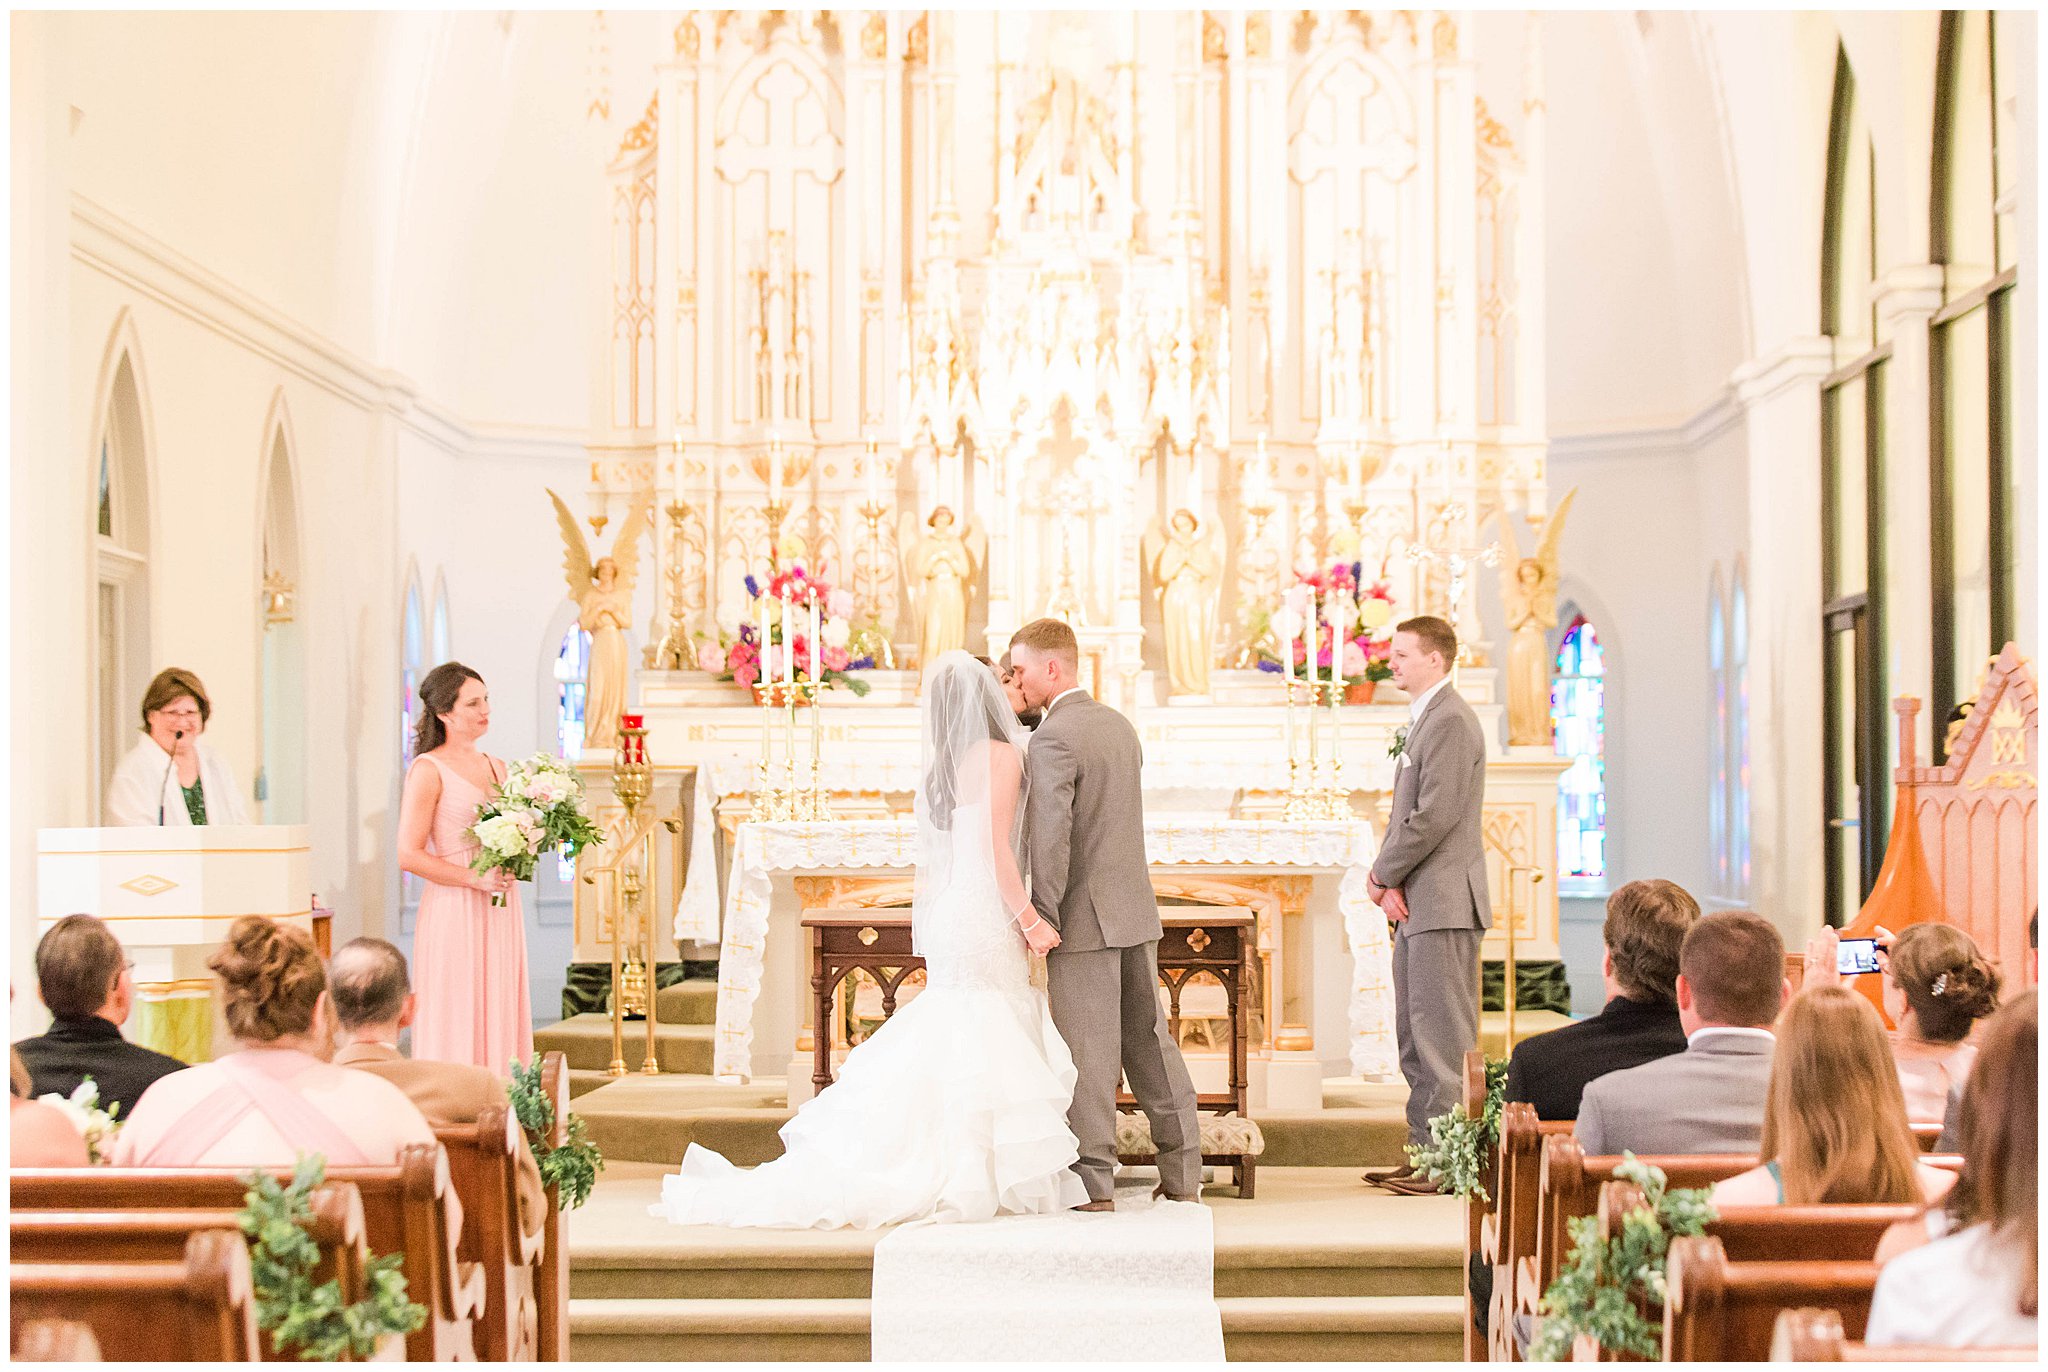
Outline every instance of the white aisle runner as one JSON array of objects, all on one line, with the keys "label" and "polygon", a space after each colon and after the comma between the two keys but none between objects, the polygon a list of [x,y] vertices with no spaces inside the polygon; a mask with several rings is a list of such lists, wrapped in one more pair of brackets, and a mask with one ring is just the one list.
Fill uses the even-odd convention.
[{"label": "white aisle runner", "polygon": [[1214,1241],[1212,1216],[1204,1205],[1151,1201],[1147,1191],[1124,1192],[1114,1213],[1007,1216],[980,1223],[906,1225],[885,1234],[875,1249],[871,1314],[873,1361],[1125,1361],[1223,1362],[1221,1318],[1213,1296]]}]

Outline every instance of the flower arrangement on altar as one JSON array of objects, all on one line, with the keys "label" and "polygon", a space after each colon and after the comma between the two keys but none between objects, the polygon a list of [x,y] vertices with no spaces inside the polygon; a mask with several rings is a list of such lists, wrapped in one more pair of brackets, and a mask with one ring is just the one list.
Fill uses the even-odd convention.
[{"label": "flower arrangement on altar", "polygon": [[1395,607],[1389,583],[1384,578],[1366,584],[1361,562],[1333,564],[1327,571],[1297,572],[1295,583],[1283,594],[1278,605],[1264,614],[1264,624],[1254,624],[1258,670],[1281,673],[1290,663],[1305,674],[1311,665],[1334,673],[1352,687],[1388,679],[1391,673],[1387,664]]},{"label": "flower arrangement on altar", "polygon": [[843,686],[859,697],[870,692],[869,682],[849,674],[874,668],[873,655],[854,656],[852,622],[856,609],[853,595],[796,565],[774,574],[764,584],[753,574],[744,579],[754,612],[733,637],[705,647],[699,666],[752,690],[764,679],[790,684],[815,681],[823,688]]}]

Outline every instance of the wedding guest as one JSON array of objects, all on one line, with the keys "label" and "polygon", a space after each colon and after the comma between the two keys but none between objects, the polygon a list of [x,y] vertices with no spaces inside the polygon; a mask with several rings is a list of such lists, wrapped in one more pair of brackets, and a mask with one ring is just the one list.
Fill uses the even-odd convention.
[{"label": "wedding guest", "polygon": [[1954,1173],[1925,1165],[1908,1122],[1903,1096],[1879,1015],[1866,999],[1843,987],[1817,987],[1800,993],[1779,1019],[1759,1148],[1764,1164],[1719,1182],[1711,1195],[1716,1206],[1830,1203],[1914,1203],[1939,1199],[1955,1181]]},{"label": "wedding guest", "polygon": [[468,865],[478,846],[469,835],[479,809],[506,775],[503,763],[478,750],[491,718],[488,692],[478,672],[452,661],[433,668],[421,682],[413,764],[405,781],[396,840],[400,868],[427,882],[418,911],[414,948],[423,994],[413,1032],[414,1058],[467,1063],[504,1076],[513,1061],[527,1063],[533,1052],[523,909],[515,881],[505,872],[474,873]]},{"label": "wedding guest", "polygon": [[228,764],[200,740],[212,716],[210,699],[196,674],[181,668],[165,668],[151,680],[141,703],[143,737],[120,763],[109,782],[105,802],[106,823],[115,826],[247,825],[251,822]]},{"label": "wedding guest", "polygon": [[[415,1020],[416,1000],[410,986],[406,961],[399,948],[379,938],[356,938],[337,949],[329,964],[330,992],[340,1032],[335,1064],[377,1075],[402,1090],[432,1125],[474,1125],[485,1108],[509,1108],[505,1081],[485,1069],[466,1064],[407,1059],[398,1049],[399,1034]],[[547,1199],[538,1168],[522,1131],[510,1125],[517,1142],[517,1201],[521,1226],[527,1234],[538,1234],[547,1214]]]},{"label": "wedding guest", "polygon": [[119,1108],[124,1119],[145,1090],[159,1078],[186,1069],[186,1062],[126,1041],[121,1032],[134,1004],[133,966],[117,939],[102,921],[87,914],[71,914],[57,921],[40,939],[34,955],[39,994],[55,1021],[45,1034],[18,1042],[15,1049],[33,1079],[32,1096],[53,1093],[68,1097],[88,1075],[94,1080],[101,1109]]},{"label": "wedding guest", "polygon": [[239,917],[207,965],[221,978],[221,1009],[238,1049],[223,1057],[162,1078],[146,1091],[114,1141],[114,1163],[121,1166],[206,1167],[290,1166],[300,1153],[320,1153],[331,1167],[391,1165],[406,1143],[436,1143],[431,1127],[405,1094],[386,1080],[331,1064],[333,1014],[324,970],[308,934],[259,916]]},{"label": "wedding guest", "polygon": [[1775,1041],[1771,1027],[1789,995],[1782,938],[1769,922],[1751,911],[1726,911],[1704,916],[1688,931],[1681,946],[1676,996],[1687,1051],[1594,1079],[1584,1090],[1574,1131],[1587,1154],[1755,1152],[1760,1143]]},{"label": "wedding guest", "polygon": [[1680,950],[1687,932],[1700,917],[1699,905],[1687,891],[1669,880],[1640,880],[1621,886],[1607,900],[1602,963],[1604,1006],[1600,1014],[1523,1041],[1511,1054],[1503,1099],[1532,1103],[1541,1119],[1576,1119],[1585,1085],[1598,1077],[1684,1051],[1688,1045],[1675,999]]},{"label": "wedding guest", "polygon": [[31,1084],[18,1052],[11,1054],[10,1093],[9,1166],[15,1168],[40,1167],[81,1167],[89,1165],[89,1153],[82,1135],[60,1108],[30,1098]]},{"label": "wedding guest", "polygon": [[[1884,1265],[1875,1290],[1866,1335],[1870,1345],[1921,1344],[1949,1347],[2024,1347],[2038,1345],[2038,997],[2030,990],[1994,1015],[1984,1030],[1978,1058],[1964,1093],[1960,1123],[1965,1169],[1947,1199],[1944,1236],[1927,1243],[1923,1225],[1897,1226],[1880,1247],[1878,1257]],[[1896,1256],[1902,1232],[1907,1242],[1921,1244]]]},{"label": "wedding guest", "polygon": [[[1881,928],[1877,933],[1884,1010],[1896,1027],[1890,1040],[1910,1119],[1916,1123],[1941,1123],[1946,1117],[1948,1104],[1966,1080],[1978,1049],[1966,1040],[1977,1022],[1998,1009],[2001,978],[1967,933],[1948,924],[1928,922],[1911,925],[1896,936]],[[1825,927],[1808,943],[1806,986],[1837,984],[1841,979],[1836,960],[1839,934]]]}]

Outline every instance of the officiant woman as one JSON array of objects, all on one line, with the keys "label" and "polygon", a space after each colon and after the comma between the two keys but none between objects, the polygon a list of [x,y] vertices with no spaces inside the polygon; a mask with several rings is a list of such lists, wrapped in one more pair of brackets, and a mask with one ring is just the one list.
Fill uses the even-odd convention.
[{"label": "officiant woman", "polygon": [[231,825],[251,823],[228,764],[200,741],[211,716],[211,703],[197,675],[182,668],[165,668],[150,681],[141,705],[143,735],[113,774],[106,793],[106,823],[118,826],[158,826]]},{"label": "officiant woman", "polygon": [[403,788],[397,842],[399,867],[427,883],[418,910],[413,957],[413,978],[417,999],[412,1048],[413,1058],[468,1063],[505,1077],[513,1060],[528,1063],[533,1052],[523,909],[517,884],[502,869],[479,874],[469,866],[479,846],[470,833],[478,811],[506,776],[505,764],[477,747],[490,722],[490,697],[478,672],[452,661],[435,667],[421,680],[412,764]]}]

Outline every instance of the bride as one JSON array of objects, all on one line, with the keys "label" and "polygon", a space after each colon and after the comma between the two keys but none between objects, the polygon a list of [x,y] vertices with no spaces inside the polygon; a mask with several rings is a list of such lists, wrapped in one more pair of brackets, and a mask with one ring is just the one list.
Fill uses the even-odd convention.
[{"label": "bride", "polygon": [[650,1212],[678,1223],[780,1228],[876,1227],[911,1220],[972,1221],[1004,1213],[1054,1213],[1088,1201],[1072,1166],[1079,1152],[1066,1120],[1076,1076],[1068,1048],[1053,1027],[1044,992],[1030,982],[1027,949],[1043,953],[1059,939],[1029,905],[1019,866],[1025,739],[995,674],[964,651],[940,655],[925,680],[921,785],[915,802],[921,848],[912,916],[914,950],[926,961],[926,988],[849,1054],[835,1083],[805,1105],[782,1129],[784,1156],[748,1171],[693,1143]]}]

